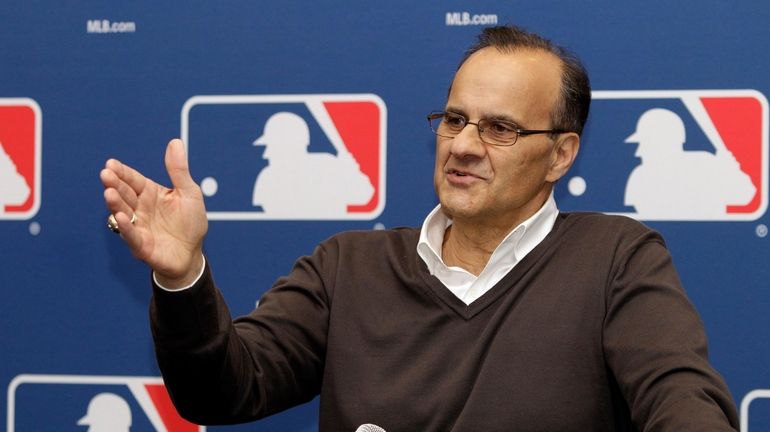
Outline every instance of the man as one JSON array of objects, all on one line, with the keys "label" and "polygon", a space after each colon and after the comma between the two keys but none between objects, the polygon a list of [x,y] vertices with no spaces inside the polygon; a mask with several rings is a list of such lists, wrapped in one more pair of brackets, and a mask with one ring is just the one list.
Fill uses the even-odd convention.
[{"label": "man", "polygon": [[705,336],[699,318],[684,293],[660,235],[632,220],[595,214],[558,213],[552,194],[553,186],[569,169],[577,154],[590,99],[589,81],[579,62],[548,41],[514,27],[487,28],[456,73],[444,111],[428,116],[438,139],[434,181],[440,204],[427,218],[422,228],[341,234],[321,244],[311,256],[301,258],[288,276],[279,279],[251,314],[232,322],[200,249],[207,227],[200,191],[190,177],[181,141],[170,142],[165,159],[174,190],[164,189],[113,159],[101,173],[107,205],[132,252],[154,269],[155,284],[151,315],[159,365],[179,411],[191,420],[206,423],[228,423],[257,419],[321,395],[319,424],[322,431],[351,431],[361,424],[375,423],[388,431],[501,431],[736,430],[737,416],[728,389],[707,362]]}]

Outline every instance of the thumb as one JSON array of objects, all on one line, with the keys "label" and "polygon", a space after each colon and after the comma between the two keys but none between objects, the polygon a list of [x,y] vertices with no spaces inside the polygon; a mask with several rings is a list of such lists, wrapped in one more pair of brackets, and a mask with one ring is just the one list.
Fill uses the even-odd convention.
[{"label": "thumb", "polygon": [[167,171],[174,188],[182,190],[188,190],[197,186],[190,174],[186,152],[184,144],[180,139],[173,139],[168,144],[165,155],[165,163]]}]

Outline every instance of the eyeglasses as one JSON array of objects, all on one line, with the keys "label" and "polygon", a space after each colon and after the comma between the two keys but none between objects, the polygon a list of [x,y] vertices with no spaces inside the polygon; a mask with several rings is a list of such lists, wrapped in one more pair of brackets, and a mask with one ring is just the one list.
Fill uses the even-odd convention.
[{"label": "eyeglasses", "polygon": [[481,141],[487,144],[497,146],[511,146],[515,144],[519,136],[524,136],[547,133],[556,134],[566,133],[571,131],[561,129],[541,130],[532,130],[520,129],[513,123],[501,120],[487,119],[482,119],[475,123],[469,121],[463,116],[457,113],[442,111],[430,112],[427,117],[431,130],[438,136],[446,138],[454,138],[469,124],[476,125]]}]

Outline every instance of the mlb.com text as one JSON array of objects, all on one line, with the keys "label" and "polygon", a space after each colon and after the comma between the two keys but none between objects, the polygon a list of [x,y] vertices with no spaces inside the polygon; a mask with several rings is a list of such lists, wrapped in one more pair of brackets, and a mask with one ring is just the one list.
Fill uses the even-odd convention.
[{"label": "mlb.com text", "polygon": [[87,24],[86,27],[87,33],[132,33],[136,32],[136,23],[131,21],[123,22],[112,22],[106,19],[99,19],[95,20],[87,20]]},{"label": "mlb.com text", "polygon": [[462,26],[485,25],[496,25],[498,21],[498,18],[496,14],[472,14],[468,12],[446,12],[445,22],[447,26]]}]

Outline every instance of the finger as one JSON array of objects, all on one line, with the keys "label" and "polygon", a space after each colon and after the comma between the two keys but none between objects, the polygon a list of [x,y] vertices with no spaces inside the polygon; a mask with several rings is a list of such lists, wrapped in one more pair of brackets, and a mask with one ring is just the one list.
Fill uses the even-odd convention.
[{"label": "finger", "polygon": [[109,188],[104,191],[104,196],[105,202],[109,212],[114,215],[118,213],[123,213],[129,215],[129,219],[135,212],[134,208],[124,201],[118,192],[114,188]]},{"label": "finger", "polygon": [[105,168],[100,173],[100,178],[106,189],[113,189],[117,191],[123,201],[130,207],[135,209],[137,206],[138,198],[136,192],[126,183],[121,180],[114,171]]},{"label": "finger", "polygon": [[109,188],[113,188],[117,186],[117,183],[122,181],[118,176],[116,172],[112,168],[105,167],[100,171],[99,176],[102,183],[105,189]]},{"label": "finger", "polygon": [[186,191],[197,188],[197,185],[190,175],[187,154],[183,143],[180,139],[175,139],[170,141],[167,147],[165,155],[165,163],[168,174],[175,189]]},{"label": "finger", "polygon": [[118,224],[118,228],[121,236],[136,257],[140,259],[144,259],[142,252],[143,238],[142,240],[141,231],[138,227],[140,223],[139,219],[135,220],[134,224],[131,223],[131,215],[121,212],[115,213],[115,218]]},{"label": "finger", "polygon": [[106,163],[105,168],[114,172],[116,176],[134,190],[137,195],[141,193],[149,180],[139,172],[127,165],[115,159],[109,159]]}]

